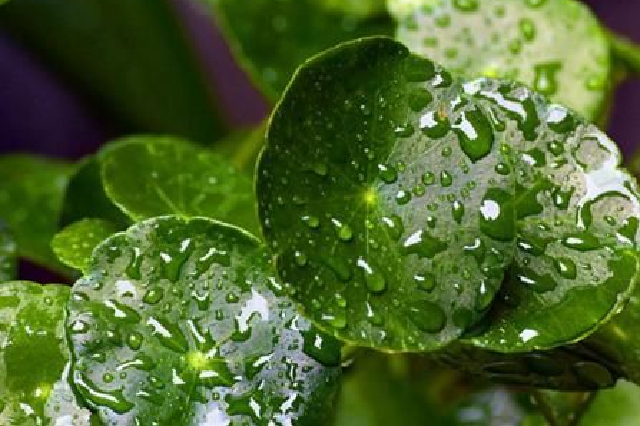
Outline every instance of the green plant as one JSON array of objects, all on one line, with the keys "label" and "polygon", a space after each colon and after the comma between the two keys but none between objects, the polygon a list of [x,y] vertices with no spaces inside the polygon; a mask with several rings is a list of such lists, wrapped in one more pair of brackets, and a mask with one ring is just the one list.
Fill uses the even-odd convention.
[{"label": "green plant", "polygon": [[[0,157],[0,258],[0,381],[0,423],[10,425],[402,425],[623,426],[639,422],[640,358],[638,354],[640,193],[635,179],[622,168],[618,147],[591,121],[605,123],[610,95],[621,74],[637,72],[640,48],[603,30],[588,10],[573,1],[503,0],[487,3],[471,0],[388,0],[389,13],[381,1],[340,2],[315,0],[239,1],[216,0],[212,4],[234,47],[268,96],[279,100],[265,128],[233,135],[211,148],[170,136],[133,136],[111,142],[93,156],[73,165],[22,155]],[[72,287],[15,281],[17,257],[29,259],[75,281]],[[283,37],[282,51],[274,52],[265,45],[271,31]],[[583,41],[582,51],[553,40]],[[339,31],[316,36],[339,18]],[[254,186],[248,171],[255,162]]]}]

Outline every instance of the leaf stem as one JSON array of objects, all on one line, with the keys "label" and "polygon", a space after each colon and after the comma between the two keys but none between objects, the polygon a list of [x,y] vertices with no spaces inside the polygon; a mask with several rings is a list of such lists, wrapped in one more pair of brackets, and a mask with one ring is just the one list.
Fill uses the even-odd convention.
[{"label": "leaf stem", "polygon": [[599,392],[595,391],[590,393],[586,400],[583,402],[575,412],[572,420],[568,426],[577,426],[586,413],[593,403]]},{"label": "leaf stem", "polygon": [[619,61],[626,69],[630,73],[640,77],[640,45],[632,41],[625,37],[610,31],[608,37],[614,59]]},{"label": "leaf stem", "polygon": [[546,420],[549,426],[559,426],[557,420],[554,415],[551,409],[546,400],[539,390],[535,389],[531,393],[534,400],[541,413]]}]

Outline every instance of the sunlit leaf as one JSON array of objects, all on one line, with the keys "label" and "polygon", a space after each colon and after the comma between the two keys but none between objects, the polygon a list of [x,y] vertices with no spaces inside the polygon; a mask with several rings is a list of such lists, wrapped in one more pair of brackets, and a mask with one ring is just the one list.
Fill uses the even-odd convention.
[{"label": "sunlit leaf", "polygon": [[53,237],[52,244],[52,248],[58,259],[69,267],[83,271],[89,266],[93,250],[97,245],[118,231],[118,227],[112,223],[101,219],[83,219],[65,228]]},{"label": "sunlit leaf", "polygon": [[390,7],[399,20],[397,38],[415,52],[426,56],[443,65],[453,72],[471,78],[483,76],[505,78],[522,82],[558,102],[573,108],[590,119],[596,119],[603,110],[604,104],[611,89],[612,70],[607,38],[597,19],[584,4],[574,0],[497,0],[491,1],[467,0],[389,0]]},{"label": "sunlit leaf", "polygon": [[74,356],[73,384],[81,396],[107,424],[176,424],[185,425],[230,424],[263,425],[276,422],[293,425],[321,425],[329,419],[340,373],[340,348],[337,342],[319,332],[297,313],[295,305],[283,295],[283,287],[274,279],[269,257],[254,238],[236,228],[206,219],[187,220],[174,217],[148,219],[108,239],[94,250],[92,263],[85,277],[75,284],[69,308],[68,328]]},{"label": "sunlit leaf", "polygon": [[54,425],[87,426],[90,413],[78,406],[66,380],[66,372],[70,358],[64,332],[64,312],[70,291],[68,287],[55,285],[42,286],[38,284],[23,282],[0,283],[0,377],[0,424],[9,426]]}]

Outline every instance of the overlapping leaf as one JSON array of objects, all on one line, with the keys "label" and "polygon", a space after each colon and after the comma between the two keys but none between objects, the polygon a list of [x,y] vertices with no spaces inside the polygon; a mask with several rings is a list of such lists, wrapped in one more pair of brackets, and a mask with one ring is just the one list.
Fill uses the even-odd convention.
[{"label": "overlapping leaf", "polygon": [[12,236],[4,224],[0,223],[0,282],[5,282],[16,278],[17,267],[16,246]]},{"label": "overlapping leaf", "polygon": [[[387,38],[371,38],[343,44],[302,66],[272,117],[265,148],[259,164],[257,189],[264,234],[278,258],[277,266],[282,278],[296,286],[296,298],[315,322],[344,340],[380,349],[408,351],[437,349],[460,337],[484,318],[484,326],[469,340],[475,345],[501,352],[519,352],[550,348],[584,338],[624,305],[636,280],[639,264],[635,251],[640,213],[636,182],[619,169],[620,156],[614,143],[598,130],[568,110],[518,84],[486,79],[461,84],[432,62],[409,53],[406,47]],[[492,303],[498,289],[502,293],[497,303]]]},{"label": "overlapping leaf", "polygon": [[118,228],[113,223],[100,219],[84,219],[73,224],[67,227],[53,237],[52,246],[54,252],[61,262],[72,268],[84,271],[89,265],[93,250],[97,245],[118,231]]},{"label": "overlapping leaf", "polygon": [[66,380],[66,373],[70,356],[64,332],[64,308],[70,292],[68,287],[53,285],[42,286],[38,284],[23,282],[0,283],[0,359],[0,423],[7,426],[55,425],[88,426],[90,413],[78,406]]},{"label": "overlapping leaf", "polygon": [[[558,102],[573,108],[592,120],[597,118],[609,93],[612,70],[607,38],[597,19],[586,6],[574,0],[501,0],[488,2],[479,0],[389,0],[389,6],[399,20],[397,38],[413,51],[424,55],[445,66],[451,71],[470,78],[484,76],[505,78],[522,82]],[[573,46],[577,39],[581,45],[578,49]]]},{"label": "overlapping leaf", "polygon": [[207,219],[186,220],[175,217],[163,217],[146,221],[108,239],[94,250],[92,263],[86,276],[75,284],[69,307],[68,327],[74,356],[73,381],[76,389],[106,424],[175,424],[188,425],[229,424],[265,425],[270,424],[317,425],[329,420],[340,371],[340,348],[336,341],[322,334],[296,312],[295,306],[283,295],[284,289],[273,277],[269,258],[254,238],[239,230]]}]

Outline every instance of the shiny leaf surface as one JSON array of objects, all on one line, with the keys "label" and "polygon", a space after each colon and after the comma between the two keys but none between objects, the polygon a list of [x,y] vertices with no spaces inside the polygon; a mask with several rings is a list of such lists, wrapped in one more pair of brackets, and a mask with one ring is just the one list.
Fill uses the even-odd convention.
[{"label": "shiny leaf surface", "polygon": [[68,226],[53,237],[52,246],[54,252],[60,261],[70,267],[81,271],[85,271],[89,265],[93,250],[97,245],[118,231],[118,227],[110,222],[100,219],[85,219]]},{"label": "shiny leaf surface", "polygon": [[350,0],[344,1],[322,0],[254,0],[248,1],[226,0],[206,0],[213,8],[214,13],[225,33],[238,59],[252,76],[255,82],[270,100],[277,100],[297,67],[310,57],[341,42],[368,35],[391,35],[393,31],[393,24],[386,12],[371,13],[381,9],[379,0]]},{"label": "shiny leaf surface", "polygon": [[43,286],[27,282],[10,282],[0,284],[0,363],[0,423],[7,426],[58,425],[83,426],[88,425],[89,412],[80,408],[77,404],[65,377],[67,365],[70,357],[64,335],[64,308],[70,293],[69,287],[54,285]]},{"label": "shiny leaf surface", "polygon": [[588,118],[596,119],[601,112],[609,92],[612,70],[607,39],[597,19],[584,4],[573,0],[501,0],[486,2],[476,0],[390,0],[390,7],[400,19],[396,38],[415,52],[430,58],[446,67],[451,71],[470,78],[483,76],[504,78],[521,82],[558,102],[573,108]]},{"label": "shiny leaf surface", "polygon": [[139,136],[113,142],[100,152],[99,159],[103,184],[107,195],[122,211],[135,221],[161,215],[172,214],[184,217],[208,217],[234,224],[257,234],[259,230],[251,180],[215,153],[180,139],[169,137]]},{"label": "shiny leaf surface", "polygon": [[[518,84],[484,78],[463,84],[428,60],[410,54],[406,47],[387,38],[371,38],[343,44],[308,62],[299,71],[273,115],[258,169],[257,190],[264,235],[277,255],[277,267],[283,279],[296,285],[295,297],[314,321],[345,341],[386,350],[412,351],[437,349],[473,330],[473,344],[497,351],[517,352],[554,347],[583,338],[625,304],[639,271],[635,250],[640,209],[635,181],[619,169],[620,155],[613,141],[568,110]],[[483,327],[471,327],[484,317]],[[510,279],[500,288],[506,271]],[[502,296],[492,304],[499,289]]]},{"label": "shiny leaf surface", "polygon": [[205,219],[185,220],[174,216],[148,220],[133,226],[125,233],[115,235],[96,248],[90,270],[73,288],[68,324],[74,357],[73,382],[77,390],[107,425],[145,423],[193,425],[226,424],[266,425],[271,424],[312,425],[324,424],[331,415],[331,406],[340,374],[340,348],[337,342],[319,332],[297,313],[295,306],[283,294],[283,288],[273,277],[269,259],[255,238],[235,228]]}]

